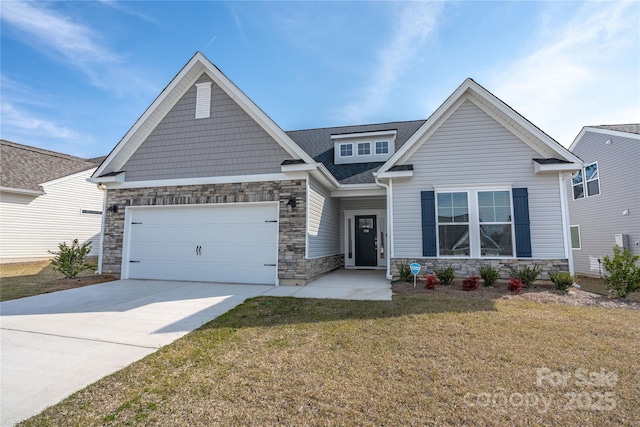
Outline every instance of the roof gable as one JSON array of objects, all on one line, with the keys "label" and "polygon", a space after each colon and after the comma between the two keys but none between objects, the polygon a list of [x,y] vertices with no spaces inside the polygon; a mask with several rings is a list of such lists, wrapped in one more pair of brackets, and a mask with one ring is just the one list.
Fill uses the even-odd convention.
[{"label": "roof gable", "polygon": [[404,162],[423,144],[428,140],[432,134],[466,101],[470,101],[516,136],[524,143],[531,147],[541,158],[555,158],[573,163],[581,162],[579,158],[574,155],[502,101],[471,79],[466,79],[424,123],[398,151],[379,169],[379,173],[386,172],[396,165]]},{"label": "roof gable", "polygon": [[42,192],[41,184],[95,168],[102,158],[98,158],[90,160],[61,153],[1,140],[0,142],[1,152],[0,160],[1,174],[0,186],[5,190],[25,190],[25,192]]},{"label": "roof gable", "polygon": [[308,163],[313,163],[312,158],[298,146],[254,103],[227,78],[224,74],[198,51],[155,100],[111,152],[107,158],[94,174],[94,178],[121,170],[128,161],[163,119],[204,73],[268,134],[294,159],[301,159]]},{"label": "roof gable", "polygon": [[588,132],[598,133],[622,137],[624,138],[640,140],[640,124],[623,124],[619,125],[610,125],[588,126],[583,127],[568,149],[573,152],[584,136]]}]

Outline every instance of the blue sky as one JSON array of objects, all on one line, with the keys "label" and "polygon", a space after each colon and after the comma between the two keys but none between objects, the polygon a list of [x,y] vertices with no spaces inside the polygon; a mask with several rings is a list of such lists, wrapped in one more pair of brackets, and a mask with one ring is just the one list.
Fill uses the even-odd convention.
[{"label": "blue sky", "polygon": [[84,157],[106,155],[196,51],[201,51],[284,130],[426,118],[469,76],[567,147],[584,125],[640,122],[640,2],[500,2],[449,1],[431,2],[222,2],[122,1],[26,2],[5,0],[1,4],[1,137],[12,141]]}]

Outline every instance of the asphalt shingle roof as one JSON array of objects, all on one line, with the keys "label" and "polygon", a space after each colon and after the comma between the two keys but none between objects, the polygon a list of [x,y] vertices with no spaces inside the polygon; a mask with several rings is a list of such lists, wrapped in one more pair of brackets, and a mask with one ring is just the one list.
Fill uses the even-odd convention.
[{"label": "asphalt shingle roof", "polygon": [[333,127],[292,131],[286,132],[289,137],[311,156],[314,160],[323,164],[341,184],[351,184],[374,183],[373,172],[377,171],[385,162],[380,162],[345,164],[338,165],[334,164],[334,143],[330,136],[332,135],[393,130],[397,131],[395,146],[396,152],[410,138],[426,120],[417,120],[415,121],[395,122],[350,126]]},{"label": "asphalt shingle roof", "polygon": [[606,125],[592,126],[590,127],[616,131],[636,134],[640,134],[640,124],[619,124],[617,125]]},{"label": "asphalt shingle roof", "polygon": [[87,159],[15,143],[0,139],[0,187],[37,191],[42,191],[40,184],[69,175],[97,167],[106,157]]}]

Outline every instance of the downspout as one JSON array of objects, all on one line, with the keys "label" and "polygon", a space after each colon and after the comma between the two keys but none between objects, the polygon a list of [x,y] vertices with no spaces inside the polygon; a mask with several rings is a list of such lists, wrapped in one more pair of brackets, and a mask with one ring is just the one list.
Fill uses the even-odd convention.
[{"label": "downspout", "polygon": [[564,175],[560,171],[559,176],[561,202],[561,208],[563,227],[563,235],[564,239],[565,255],[568,260],[570,274],[574,276],[575,272],[574,270],[573,251],[571,245],[570,225],[570,221],[568,207],[567,191],[566,190],[567,185],[564,183],[569,179],[571,179],[572,174],[570,173]]},{"label": "downspout", "polygon": [[387,203],[387,216],[386,214],[387,222],[387,236],[388,254],[386,262],[387,266],[386,277],[389,280],[393,280],[393,277],[391,273],[391,260],[394,255],[393,230],[393,213],[392,190],[392,183],[390,178],[389,183],[385,184],[380,181],[378,177],[375,177],[376,184],[386,189],[387,193],[386,201]]},{"label": "downspout", "polygon": [[[107,203],[108,189],[103,187],[103,203],[102,212],[101,227],[99,243],[98,268],[96,274],[102,274],[103,258],[104,234],[105,230],[105,226],[107,211],[106,212],[107,207]],[[100,186],[100,184],[97,185]]]}]

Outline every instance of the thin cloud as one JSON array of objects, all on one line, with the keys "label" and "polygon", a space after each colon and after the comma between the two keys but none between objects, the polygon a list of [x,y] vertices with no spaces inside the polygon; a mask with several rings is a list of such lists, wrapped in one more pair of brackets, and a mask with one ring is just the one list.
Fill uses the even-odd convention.
[{"label": "thin cloud", "polygon": [[28,134],[32,136],[51,138],[68,140],[69,141],[79,139],[80,135],[77,131],[65,126],[60,126],[49,120],[42,119],[33,115],[32,114],[17,107],[10,103],[3,100],[0,107],[3,120],[3,133],[8,134],[16,134],[23,135]]},{"label": "thin cloud", "polygon": [[438,18],[441,14],[444,6],[442,2],[428,2],[426,3],[411,3],[402,6],[393,22],[398,24],[390,37],[390,41],[379,50],[376,55],[376,62],[372,69],[372,78],[365,83],[364,87],[359,88],[358,92],[364,94],[356,99],[339,109],[337,116],[350,122],[363,122],[368,120],[385,106],[389,95],[407,67],[418,55],[431,34],[436,30]]},{"label": "thin cloud", "polygon": [[146,22],[153,23],[157,23],[156,19],[150,16],[143,13],[138,12],[130,8],[125,6],[122,2],[114,0],[97,0],[102,4],[112,8],[121,12],[135,17]]},{"label": "thin cloud", "polygon": [[487,87],[567,147],[583,126],[594,124],[636,122],[640,112],[640,90],[638,80],[640,52],[638,23],[638,5],[631,2],[584,3],[579,9],[565,9],[563,4],[552,4],[551,9],[542,18],[529,53],[518,58],[493,75]]},{"label": "thin cloud", "polygon": [[121,58],[101,43],[99,35],[89,27],[46,8],[19,1],[3,2],[2,11],[2,20],[7,24],[17,29],[27,36],[26,41],[42,52],[58,60],[79,68],[88,76],[92,84],[101,88],[106,88],[110,85],[104,79],[104,66],[121,62]]}]

